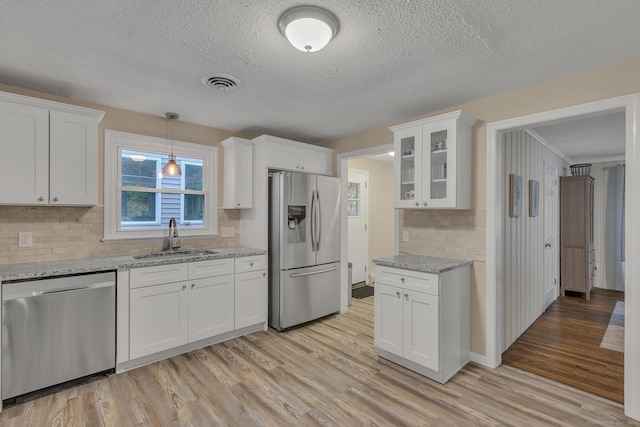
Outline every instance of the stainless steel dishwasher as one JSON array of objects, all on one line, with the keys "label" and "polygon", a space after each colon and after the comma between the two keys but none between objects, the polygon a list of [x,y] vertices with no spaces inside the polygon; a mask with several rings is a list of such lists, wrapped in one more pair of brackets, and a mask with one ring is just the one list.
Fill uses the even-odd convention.
[{"label": "stainless steel dishwasher", "polygon": [[2,284],[2,400],[8,399],[65,382],[115,368],[115,272],[108,272]]}]

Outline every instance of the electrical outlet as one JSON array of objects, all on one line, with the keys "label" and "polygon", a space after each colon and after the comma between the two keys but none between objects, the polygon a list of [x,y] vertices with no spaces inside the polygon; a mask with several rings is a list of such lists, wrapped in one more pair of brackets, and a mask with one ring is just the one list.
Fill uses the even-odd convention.
[{"label": "electrical outlet", "polygon": [[18,235],[18,247],[31,247],[32,245],[32,232],[19,232]]},{"label": "electrical outlet", "polygon": [[405,230],[405,231],[402,232],[402,241],[404,242],[408,242],[409,240],[409,232]]},{"label": "electrical outlet", "polygon": [[221,237],[226,238],[231,238],[235,236],[235,228],[233,227],[221,227]]}]

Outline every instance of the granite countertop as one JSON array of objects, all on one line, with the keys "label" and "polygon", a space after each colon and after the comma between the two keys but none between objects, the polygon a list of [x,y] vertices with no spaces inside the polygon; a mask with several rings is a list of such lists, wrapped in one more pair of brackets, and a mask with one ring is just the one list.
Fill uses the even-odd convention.
[{"label": "granite countertop", "polygon": [[207,249],[217,252],[210,254],[181,256],[170,258],[147,258],[137,259],[132,255],[74,259],[51,261],[19,263],[0,265],[0,280],[5,281],[31,279],[74,274],[99,272],[169,264],[186,262],[260,255],[267,254],[266,250],[255,249],[246,247],[233,247],[229,248],[217,248]]},{"label": "granite countertop", "polygon": [[401,254],[396,256],[374,259],[373,262],[378,265],[429,273],[437,274],[472,264],[473,261],[448,258],[444,258],[412,254]]}]

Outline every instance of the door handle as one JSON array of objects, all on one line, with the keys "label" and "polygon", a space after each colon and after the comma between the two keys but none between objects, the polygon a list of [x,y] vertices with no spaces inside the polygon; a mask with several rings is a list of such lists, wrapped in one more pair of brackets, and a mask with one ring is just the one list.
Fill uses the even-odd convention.
[{"label": "door handle", "polygon": [[300,273],[292,273],[290,274],[290,278],[292,278],[308,276],[325,273],[328,272],[336,270],[339,267],[336,266],[322,270],[310,272]]}]

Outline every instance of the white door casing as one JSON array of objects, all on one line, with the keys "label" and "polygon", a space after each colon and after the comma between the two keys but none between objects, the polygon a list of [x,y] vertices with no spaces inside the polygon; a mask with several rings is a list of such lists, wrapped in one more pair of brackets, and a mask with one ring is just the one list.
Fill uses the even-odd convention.
[{"label": "white door casing", "polygon": [[544,166],[545,170],[544,181],[544,200],[543,204],[544,214],[544,305],[543,309],[546,310],[556,299],[558,295],[557,277],[558,263],[557,241],[558,231],[558,171],[556,166],[549,163],[545,159]]},{"label": "white door casing", "polygon": [[364,170],[349,169],[348,178],[348,193],[347,197],[348,223],[348,262],[352,262],[352,283],[368,282],[368,274],[367,274],[369,259],[368,252],[368,190],[369,172]]}]

